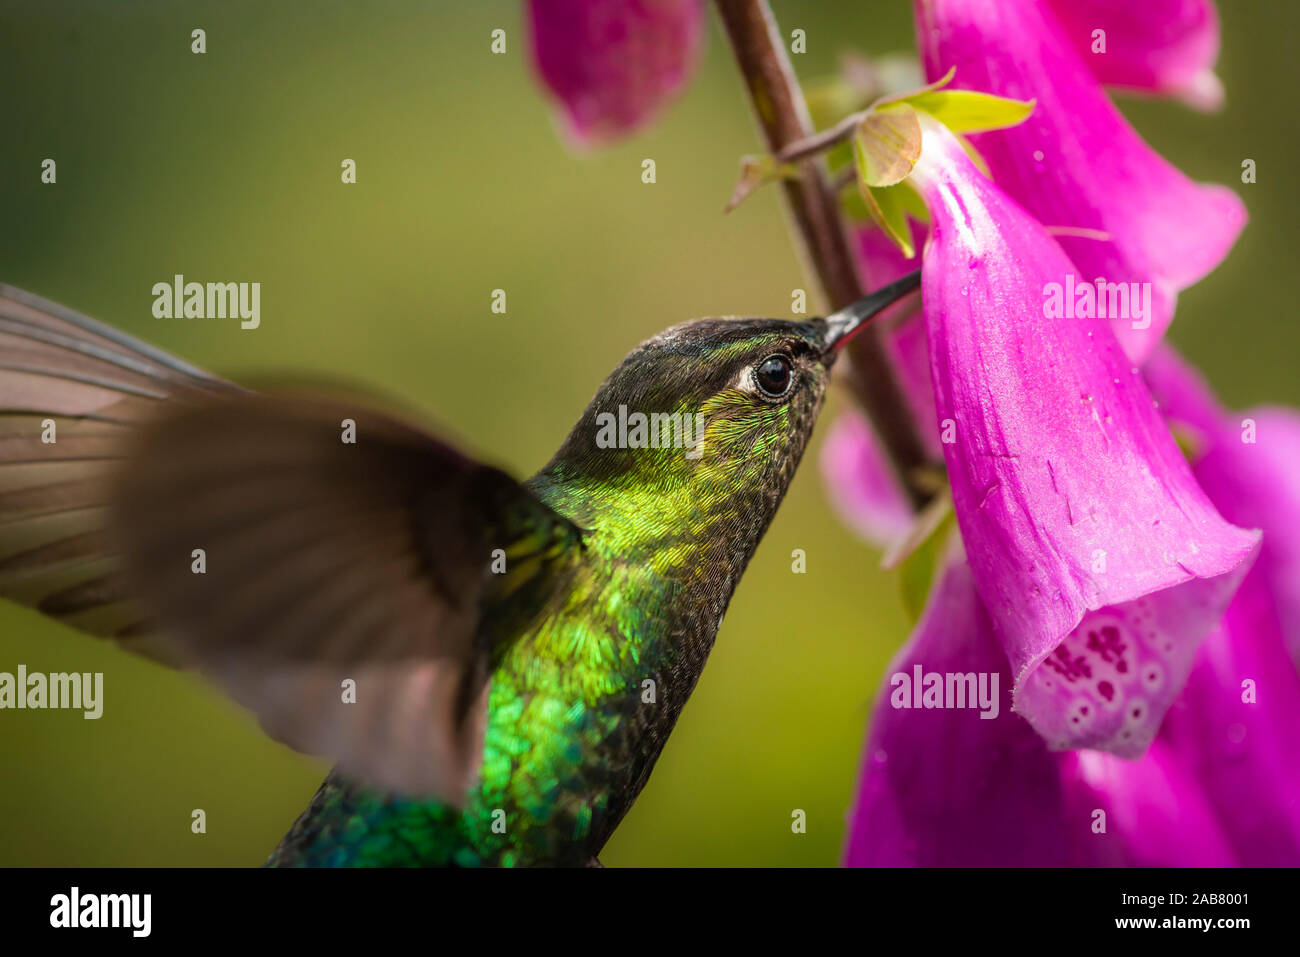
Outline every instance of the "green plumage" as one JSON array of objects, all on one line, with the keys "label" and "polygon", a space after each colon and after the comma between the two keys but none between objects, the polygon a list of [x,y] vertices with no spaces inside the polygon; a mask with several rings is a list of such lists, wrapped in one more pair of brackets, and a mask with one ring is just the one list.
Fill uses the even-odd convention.
[{"label": "green plumage", "polygon": [[[827,378],[817,326],[774,321],[693,323],[664,334],[634,352],[606,382],[553,461],[528,484],[542,501],[584,529],[585,555],[563,601],[511,645],[492,674],[480,778],[463,810],[370,792],[332,774],[268,863],[275,866],[388,866],[586,864],[596,855],[639,793],[702,669],[728,601],[792,476],[821,403]],[[680,449],[598,449],[595,416],[620,404],[639,409],[704,413],[707,426],[700,459],[687,460]],[[778,349],[793,354],[799,391],[784,403],[759,401],[732,380]]]}]

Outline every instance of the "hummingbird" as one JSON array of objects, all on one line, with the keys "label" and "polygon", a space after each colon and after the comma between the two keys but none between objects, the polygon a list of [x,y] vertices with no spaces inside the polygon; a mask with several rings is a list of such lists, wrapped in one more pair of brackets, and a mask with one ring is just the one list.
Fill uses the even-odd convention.
[{"label": "hummingbird", "polygon": [[[522,483],[367,398],[307,385],[257,392],[205,372],[112,327],[12,287],[0,287],[0,595],[168,665],[196,669],[252,712],[268,735],[300,752],[330,758],[335,767],[269,859],[267,866],[599,866],[598,854],[644,786],[702,670],[734,590],[788,488],[813,429],[837,355],[867,321],[918,286],[917,272],[823,319],[699,319],[674,326],[639,345],[609,375],[551,460]],[[607,422],[629,410],[660,433],[611,442]],[[687,448],[666,424],[692,421],[703,427]]]}]

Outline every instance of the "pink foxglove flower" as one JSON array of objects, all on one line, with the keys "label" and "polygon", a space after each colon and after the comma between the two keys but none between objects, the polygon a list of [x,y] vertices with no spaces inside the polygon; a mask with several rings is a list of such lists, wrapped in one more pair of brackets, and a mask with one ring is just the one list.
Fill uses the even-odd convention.
[{"label": "pink foxglove flower", "polygon": [[1183,706],[1174,709],[1162,734],[1194,756],[1194,768],[1237,842],[1250,844],[1249,864],[1296,864],[1300,859],[1300,721],[1300,481],[1300,414],[1290,408],[1266,407],[1233,414],[1220,407],[1199,376],[1168,349],[1155,354],[1143,372],[1168,419],[1188,434],[1198,481],[1226,518],[1259,526],[1265,531],[1259,558],[1227,612],[1222,629],[1206,642],[1183,696]]},{"label": "pink foxglove flower", "polygon": [[[874,712],[843,859],[850,866],[1228,866],[1238,861],[1215,810],[1189,769],[1158,739],[1137,763],[1094,751],[1054,752],[1009,705],[1011,677],[1002,649],[976,591],[969,566],[957,558],[945,570],[915,633],[894,661]],[[913,703],[903,697],[917,671],[938,690],[927,706],[924,694]]]},{"label": "pink foxglove flower", "polygon": [[[958,556],[948,563],[917,630],[891,666],[873,717],[844,859],[850,865],[1300,866],[1300,759],[1293,743],[1300,738],[1300,674],[1287,650],[1287,629],[1293,627],[1300,572],[1294,558],[1300,550],[1300,416],[1290,410],[1262,410],[1233,417],[1220,409],[1198,378],[1169,352],[1154,356],[1146,376],[1173,424],[1192,431],[1197,478],[1226,516],[1264,526],[1264,548],[1218,626],[1202,644],[1186,686],[1173,704],[1151,748],[1136,762],[1093,751],[1053,752],[1010,707],[1011,674],[968,565]],[[911,677],[917,665],[943,682],[932,707],[911,708],[897,707],[899,675]]]},{"label": "pink foxglove flower", "polygon": [[1140,757],[1187,677],[1197,645],[1215,626],[1255,555],[1260,535],[1225,522],[1197,483],[1136,368],[1124,355],[1107,319],[1045,315],[1043,291],[1064,282],[1076,267],[1042,226],[979,172],[947,129],[924,115],[922,155],[910,177],[931,210],[931,232],[922,254],[922,294],[940,436],[957,518],[977,590],[1014,675],[1014,706],[1054,749],[1090,748]]},{"label": "pink foxglove flower", "polygon": [[[972,136],[999,186],[1044,225],[1086,232],[1061,237],[1061,244],[1077,268],[1062,304],[1065,315],[1105,311],[1129,356],[1139,362],[1155,346],[1172,317],[1178,292],[1202,278],[1224,258],[1247,220],[1243,202],[1227,188],[1195,184],[1147,146],[1114,106],[1043,0],[916,0],[918,43],[930,80],[937,80],[955,67],[954,87],[1036,102],[1032,115],[1018,126]],[[1108,283],[1101,301],[1084,288]]]},{"label": "pink foxglove flower", "polygon": [[578,146],[599,146],[631,133],[653,119],[684,88],[698,60],[705,27],[702,0],[529,0],[527,6],[531,27],[533,55],[537,71],[561,105],[568,132]]},{"label": "pink foxglove flower", "polygon": [[1201,378],[1167,347],[1155,353],[1142,372],[1167,419],[1187,430],[1196,455],[1194,471],[1201,486],[1227,519],[1239,525],[1267,528],[1258,562],[1261,576],[1278,604],[1278,622],[1292,658],[1300,664],[1300,413],[1286,407],[1264,406],[1233,415],[1221,407]]},{"label": "pink foxglove flower", "polygon": [[1213,69],[1219,52],[1219,22],[1213,2],[1206,0],[1048,0],[1072,46],[1081,53],[1095,77],[1103,84],[1140,92],[1178,97],[1200,110],[1218,109],[1223,103],[1223,87]]},{"label": "pink foxglove flower", "polygon": [[870,424],[864,416],[854,410],[846,410],[832,424],[821,447],[820,464],[830,500],[843,521],[866,540],[880,547],[901,539],[911,527],[914,518],[911,507],[886,459]]}]

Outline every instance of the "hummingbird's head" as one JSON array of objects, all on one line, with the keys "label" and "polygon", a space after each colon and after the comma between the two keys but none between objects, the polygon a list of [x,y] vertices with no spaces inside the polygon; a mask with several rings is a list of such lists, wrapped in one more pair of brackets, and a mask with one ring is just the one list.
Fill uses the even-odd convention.
[{"label": "hummingbird's head", "polygon": [[622,555],[654,562],[685,560],[693,544],[721,545],[743,562],[766,529],[798,465],[823,402],[833,363],[845,343],[870,317],[916,286],[913,276],[906,287],[896,284],[831,317],[801,322],[772,319],[702,319],[679,324],[640,344],[608,377],[550,464],[533,480],[540,493],[558,509],[597,534],[606,529],[617,535]]}]

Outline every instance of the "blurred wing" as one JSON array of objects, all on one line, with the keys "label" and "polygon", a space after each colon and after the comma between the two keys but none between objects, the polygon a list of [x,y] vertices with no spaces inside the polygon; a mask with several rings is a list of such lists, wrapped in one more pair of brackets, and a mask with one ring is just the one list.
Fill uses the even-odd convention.
[{"label": "blurred wing", "polygon": [[495,656],[557,597],[577,568],[582,546],[579,530],[502,472],[475,462],[428,435],[348,399],[258,397],[92,320],[17,290],[0,286],[0,594],[136,651],[199,667],[253,711],[271,735],[301,751],[336,758],[345,772],[381,789],[462,802],[481,747],[487,678]]},{"label": "blurred wing", "polygon": [[129,649],[162,660],[170,656],[152,639],[139,607],[126,596],[120,574],[120,563],[104,539],[108,477],[136,429],[171,404],[200,396],[235,393],[239,389],[96,321],[12,287],[0,286],[0,596],[23,603],[91,634],[114,638]]},{"label": "blurred wing", "polygon": [[344,397],[245,395],[185,405],[142,432],[114,491],[111,528],[125,555],[130,584],[199,666],[258,716],[267,733],[299,750],[337,758],[345,773],[384,789],[461,803],[481,752],[487,681],[495,656],[559,595],[578,565],[582,545],[580,531],[499,470],[480,464],[420,430]]}]

